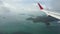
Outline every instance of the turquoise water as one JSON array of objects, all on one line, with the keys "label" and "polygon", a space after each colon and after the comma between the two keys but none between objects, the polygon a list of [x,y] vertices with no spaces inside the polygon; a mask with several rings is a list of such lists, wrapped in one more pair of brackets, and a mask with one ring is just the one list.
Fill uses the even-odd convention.
[{"label": "turquoise water", "polygon": [[[43,23],[33,23],[22,21],[24,22],[15,22],[5,23],[4,25],[0,26],[0,30],[2,34],[2,32],[5,34],[5,33],[12,34],[17,32],[21,34],[24,33],[24,34],[28,33],[29,34],[58,34],[59,33],[58,28],[59,30],[58,26],[54,26],[54,25],[48,27]],[[21,33],[21,32],[22,32],[23,33]]]},{"label": "turquoise water", "polygon": [[[0,34],[60,34],[60,26],[59,28],[60,25],[54,21],[53,23],[52,21],[50,26],[46,26],[45,23],[40,22],[36,23],[34,23],[31,21],[25,20],[32,15],[28,16],[28,13],[27,15],[23,14],[20,15],[20,14],[15,15],[17,14],[8,15],[4,14],[1,16],[0,17]],[[37,16],[36,14],[34,17]],[[41,14],[42,14],[42,13],[41,12]]]}]

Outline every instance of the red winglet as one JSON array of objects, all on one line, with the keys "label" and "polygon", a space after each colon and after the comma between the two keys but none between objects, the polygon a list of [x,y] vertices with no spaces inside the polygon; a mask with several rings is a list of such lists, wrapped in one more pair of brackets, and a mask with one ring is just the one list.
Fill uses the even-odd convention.
[{"label": "red winglet", "polygon": [[43,11],[43,8],[38,2],[38,5],[41,11],[42,9]]}]

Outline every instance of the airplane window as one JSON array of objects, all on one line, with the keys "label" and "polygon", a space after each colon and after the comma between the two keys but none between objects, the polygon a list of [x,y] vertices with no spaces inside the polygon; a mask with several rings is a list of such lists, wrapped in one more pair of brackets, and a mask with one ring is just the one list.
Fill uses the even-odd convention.
[{"label": "airplane window", "polygon": [[0,0],[0,34],[60,34],[60,13],[59,15],[60,9],[59,10],[60,6],[59,8],[60,5],[60,0]]}]

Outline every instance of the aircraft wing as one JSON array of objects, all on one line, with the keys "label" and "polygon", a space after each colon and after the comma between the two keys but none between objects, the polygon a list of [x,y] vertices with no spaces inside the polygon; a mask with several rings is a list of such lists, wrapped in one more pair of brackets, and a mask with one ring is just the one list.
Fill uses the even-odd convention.
[{"label": "aircraft wing", "polygon": [[44,9],[38,2],[38,5],[41,11],[45,12],[47,15],[48,16],[49,15],[55,18],[60,19],[60,14],[59,13],[55,13],[58,11],[53,12],[55,11],[51,11],[47,9]]}]

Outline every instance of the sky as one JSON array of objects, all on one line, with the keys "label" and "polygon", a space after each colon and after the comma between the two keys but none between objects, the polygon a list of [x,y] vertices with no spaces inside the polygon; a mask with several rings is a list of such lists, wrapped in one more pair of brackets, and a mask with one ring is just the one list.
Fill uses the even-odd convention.
[{"label": "sky", "polygon": [[[56,10],[60,9],[59,6],[60,6],[59,2],[60,0],[0,0],[0,5],[4,6],[6,8],[10,8],[6,10],[11,10],[15,11],[13,10],[20,11],[40,11],[38,6],[37,3],[38,1],[44,8],[55,9],[55,10],[58,9]],[[56,8],[56,6],[57,6],[57,7]]]},{"label": "sky", "polygon": [[52,9],[56,10],[60,10],[60,0],[52,0],[50,4],[52,8]]},{"label": "sky", "polygon": [[7,7],[11,8],[15,8],[20,10],[29,11],[39,11],[39,6],[38,8],[37,2],[41,3],[39,2],[41,2],[42,6],[46,7],[45,4],[49,5],[47,3],[47,1],[50,2],[51,1],[46,0],[45,2],[45,0],[0,0],[0,4],[2,5],[2,4]]}]

